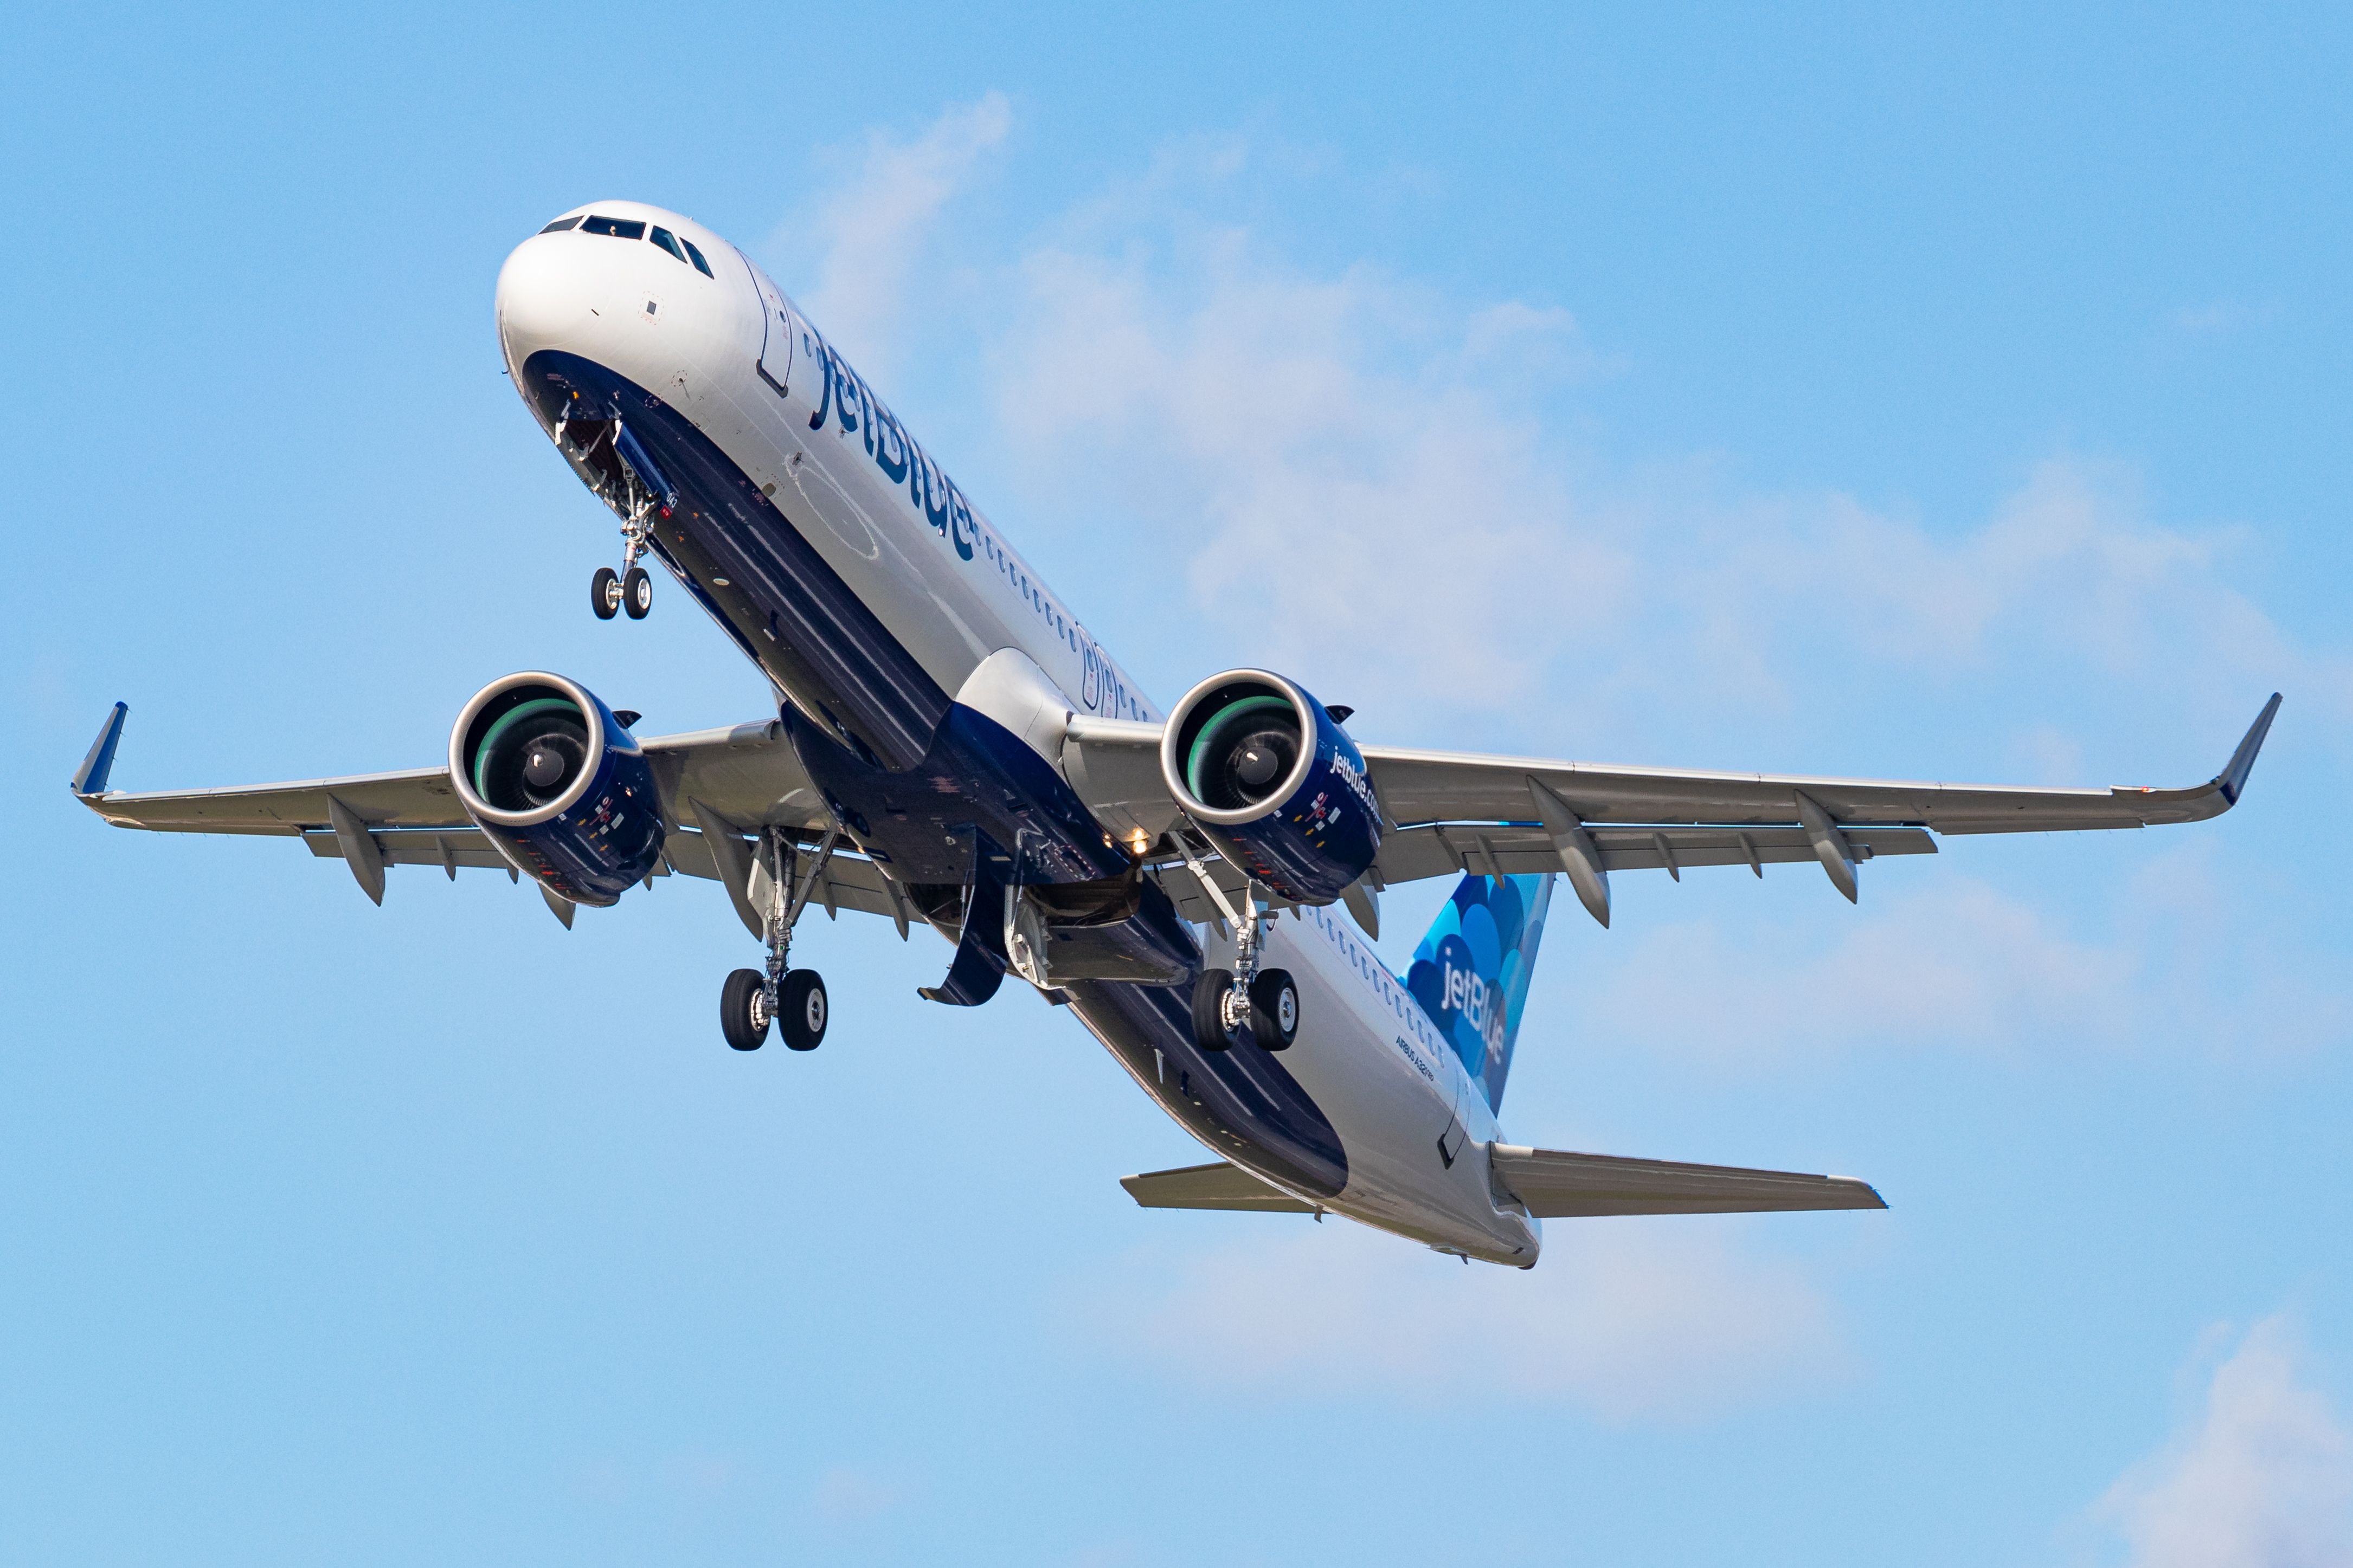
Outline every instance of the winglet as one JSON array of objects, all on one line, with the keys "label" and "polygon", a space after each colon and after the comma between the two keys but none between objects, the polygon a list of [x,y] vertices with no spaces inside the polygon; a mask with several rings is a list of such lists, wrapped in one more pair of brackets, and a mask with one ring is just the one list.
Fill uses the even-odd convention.
[{"label": "winglet", "polygon": [[69,786],[78,796],[89,797],[105,793],[127,714],[127,704],[119,700],[113,706],[98,736]]},{"label": "winglet", "polygon": [[2236,805],[2249,774],[2282,701],[2281,693],[2274,692],[2217,779],[2216,784],[2227,802]]}]

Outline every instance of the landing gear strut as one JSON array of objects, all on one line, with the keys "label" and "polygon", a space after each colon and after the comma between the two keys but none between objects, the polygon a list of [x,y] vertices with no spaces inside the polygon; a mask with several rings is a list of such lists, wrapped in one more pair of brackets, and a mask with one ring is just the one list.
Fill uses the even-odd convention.
[{"label": "landing gear strut", "polygon": [[653,501],[632,479],[628,486],[628,506],[620,531],[625,541],[622,570],[617,574],[609,567],[599,567],[592,577],[592,609],[599,619],[611,619],[617,611],[625,611],[631,619],[643,619],[650,608],[652,594],[651,576],[638,563],[648,550],[648,521],[653,510]]},{"label": "landing gear strut", "polygon": [[1272,909],[1261,910],[1254,888],[1245,888],[1242,910],[1238,914],[1178,834],[1176,840],[1196,879],[1230,919],[1236,929],[1235,967],[1206,969],[1196,983],[1191,1012],[1196,1044],[1206,1052],[1229,1049],[1234,1035],[1246,1027],[1258,1047],[1273,1053],[1287,1049],[1296,1038],[1301,1011],[1297,985],[1286,969],[1260,967],[1263,941],[1262,922],[1275,918]]},{"label": "landing gear strut", "polygon": [[729,1045],[736,1050],[757,1050],[765,1042],[772,1021],[788,1048],[797,1051],[814,1050],[823,1040],[829,1019],[829,1004],[821,976],[814,970],[791,970],[788,960],[791,933],[839,838],[839,827],[827,831],[806,879],[797,876],[798,851],[787,833],[772,828],[765,832],[754,877],[754,897],[764,901],[763,918],[768,952],[765,973],[744,968],[730,974],[722,991],[722,1024]]}]

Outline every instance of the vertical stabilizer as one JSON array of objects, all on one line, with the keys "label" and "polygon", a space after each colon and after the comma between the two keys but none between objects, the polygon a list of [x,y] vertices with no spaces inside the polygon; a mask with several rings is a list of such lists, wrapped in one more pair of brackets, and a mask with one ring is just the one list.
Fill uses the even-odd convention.
[{"label": "vertical stabilizer", "polygon": [[1484,1090],[1490,1108],[1499,1110],[1518,1026],[1552,892],[1552,875],[1465,876],[1419,946],[1404,983]]}]

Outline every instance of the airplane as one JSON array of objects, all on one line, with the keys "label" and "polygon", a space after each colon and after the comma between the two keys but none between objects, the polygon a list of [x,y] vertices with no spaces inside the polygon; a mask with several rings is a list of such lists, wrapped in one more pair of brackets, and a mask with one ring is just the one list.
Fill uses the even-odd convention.
[{"label": "airplane", "polygon": [[[731,727],[640,740],[638,717],[556,673],[523,670],[489,682],[459,710],[445,761],[409,771],[165,794],[109,788],[128,707],[115,703],[70,787],[109,824],[153,830],[295,837],[381,903],[393,866],[485,868],[531,879],[562,922],[668,875],[717,880],[765,958],[724,978],[721,1033],[734,1050],[817,1048],[830,1019],[823,978],[790,963],[792,932],[811,904],[932,927],[954,945],[943,979],[920,994],[955,1008],[986,1005],[1010,973],[1077,1017],[1151,1099],[1217,1158],[1123,1180],[1141,1206],[1343,1215],[1464,1259],[1534,1268],[1547,1217],[1884,1208],[1861,1179],[1618,1157],[1506,1142],[1497,1119],[1556,879],[1606,929],[1612,872],[1814,862],[1850,902],[1869,861],[1936,852],[1934,835],[2120,828],[2202,820],[2235,805],[2281,700],[2274,693],[2220,774],[2189,789],[2031,788],[1700,772],[1367,746],[1294,679],[1256,667],[1214,671],[1162,710],[807,317],[747,254],[689,217],[638,202],[600,201],[557,216],[511,252],[495,285],[496,333],[514,389],[561,458],[620,521],[620,562],[593,574],[589,607],[600,619],[649,615],[658,565],[773,685],[775,711]],[[1375,955],[1382,890],[1441,876],[1460,880],[1402,975]]]}]

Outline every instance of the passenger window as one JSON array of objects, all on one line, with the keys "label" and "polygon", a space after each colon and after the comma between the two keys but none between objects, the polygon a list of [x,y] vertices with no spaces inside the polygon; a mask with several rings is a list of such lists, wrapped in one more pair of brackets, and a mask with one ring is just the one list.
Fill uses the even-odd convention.
[{"label": "passenger window", "polygon": [[539,232],[544,234],[570,230],[581,221],[578,216],[558,218],[547,225]]},{"label": "passenger window", "polygon": [[651,228],[650,237],[652,242],[683,263],[686,259],[673,236],[666,229],[658,226]]},{"label": "passenger window", "polygon": [[690,238],[681,241],[692,264],[704,275],[715,279],[711,268],[699,249]]},{"label": "passenger window", "polygon": [[580,225],[581,232],[634,240],[643,239],[648,225],[638,220],[626,220],[591,215]]}]

